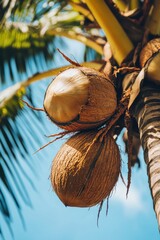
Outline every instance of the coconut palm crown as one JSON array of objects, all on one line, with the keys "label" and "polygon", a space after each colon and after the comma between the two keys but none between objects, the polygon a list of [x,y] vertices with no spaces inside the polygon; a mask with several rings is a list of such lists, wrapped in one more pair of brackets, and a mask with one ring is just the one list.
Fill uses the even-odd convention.
[{"label": "coconut palm crown", "polygon": [[[53,63],[56,50],[56,44],[57,38],[63,42],[63,37],[76,40],[85,44],[86,48],[83,65],[92,67],[100,71],[102,71],[113,79],[117,92],[118,100],[122,98],[123,93],[130,90],[130,99],[126,111],[131,114],[131,125],[128,129],[128,135],[123,136],[126,145],[128,145],[129,165],[133,167],[136,163],[140,165],[138,157],[139,148],[141,143],[144,150],[144,158],[147,164],[148,176],[154,207],[158,222],[160,228],[160,179],[159,175],[160,167],[160,126],[159,122],[160,118],[159,104],[160,100],[160,83],[154,83],[147,78],[147,71],[148,63],[142,67],[140,63],[140,53],[143,48],[149,41],[160,38],[160,17],[159,13],[160,5],[160,0],[144,1],[123,0],[119,1],[105,0],[64,0],[60,1],[40,0],[12,1],[1,0],[0,5],[0,79],[1,84],[0,101],[1,150],[0,155],[1,162],[0,169],[0,173],[3,187],[1,190],[1,211],[4,218],[10,229],[11,212],[6,199],[5,191],[9,192],[11,197],[19,211],[21,217],[21,208],[18,197],[13,190],[12,185],[14,185],[20,194],[26,204],[31,205],[29,194],[25,189],[23,181],[19,172],[33,185],[31,178],[26,174],[22,167],[22,158],[32,169],[32,166],[29,160],[30,155],[30,151],[27,146],[29,141],[33,141],[37,149],[40,142],[41,135],[44,131],[43,125],[39,122],[40,113],[27,110],[21,100],[23,97],[29,104],[34,104],[32,93],[32,83],[53,76],[66,67],[53,68]],[[118,136],[122,129],[128,125],[122,113],[122,118],[118,119],[119,130],[115,130]],[[88,55],[89,51],[93,53],[94,61],[88,62]],[[36,130],[37,124],[42,131],[37,134],[33,134]],[[28,124],[29,118],[32,119],[32,126],[24,128]],[[160,44],[157,48],[156,55],[160,50]],[[154,57],[155,52],[150,58]]]}]

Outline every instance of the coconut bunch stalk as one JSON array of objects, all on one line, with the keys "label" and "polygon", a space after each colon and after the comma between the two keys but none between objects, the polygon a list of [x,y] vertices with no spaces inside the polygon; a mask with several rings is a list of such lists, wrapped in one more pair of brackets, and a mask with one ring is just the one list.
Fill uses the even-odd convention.
[{"label": "coconut bunch stalk", "polygon": [[109,134],[105,135],[101,141],[96,137],[98,132],[97,130],[91,130],[93,131],[80,132],[74,135],[70,138],[68,140],[60,149],[53,161],[51,172],[51,182],[54,190],[58,196],[65,206],[84,207],[90,207],[100,203],[106,198],[108,197],[115,186],[119,176],[121,164],[120,159],[120,153],[117,145],[113,137]]}]

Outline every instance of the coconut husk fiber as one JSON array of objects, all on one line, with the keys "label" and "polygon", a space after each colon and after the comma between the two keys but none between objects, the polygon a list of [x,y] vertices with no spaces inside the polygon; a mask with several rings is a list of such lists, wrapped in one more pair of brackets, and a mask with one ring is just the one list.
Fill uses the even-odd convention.
[{"label": "coconut husk fiber", "polygon": [[[81,74],[83,74],[87,77],[89,81],[88,92],[88,98],[87,102],[83,105],[81,107],[76,117],[73,119],[67,122],[60,122],[55,120],[53,114],[51,116],[48,110],[47,112],[47,106],[44,105],[44,109],[45,109],[47,114],[51,120],[61,128],[62,128],[69,131],[77,131],[87,129],[89,129],[101,126],[102,124],[112,116],[116,109],[117,105],[117,100],[116,91],[112,81],[103,74],[93,69],[85,67],[77,67],[81,72]],[[76,68],[73,68],[73,72],[74,70]],[[73,98],[73,94],[71,97]],[[53,103],[53,107],[54,109],[54,105]]]},{"label": "coconut husk fiber", "polygon": [[109,196],[117,181],[120,173],[120,155],[118,147],[114,139],[109,135],[105,136],[101,142],[97,139],[93,144],[91,144],[95,138],[97,131],[80,132],[76,134],[70,138],[68,140],[60,149],[53,161],[51,172],[51,182],[54,190],[60,199],[66,206],[85,207],[90,207],[95,205],[99,203],[108,196]]}]

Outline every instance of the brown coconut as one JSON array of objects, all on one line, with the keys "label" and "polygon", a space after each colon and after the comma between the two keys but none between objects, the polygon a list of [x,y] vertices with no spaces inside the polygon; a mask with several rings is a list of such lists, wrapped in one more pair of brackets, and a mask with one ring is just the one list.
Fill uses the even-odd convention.
[{"label": "brown coconut", "polygon": [[101,73],[93,69],[85,67],[74,67],[66,70],[59,74],[51,83],[46,91],[44,102],[44,108],[46,112],[50,119],[60,127],[69,131],[74,131],[93,128],[100,126],[109,118],[112,116],[115,111],[117,104],[117,98],[115,88],[111,80]]},{"label": "brown coconut", "polygon": [[[109,195],[114,187],[118,179],[120,172],[120,155],[118,147],[114,139],[109,135],[104,137],[103,141],[96,140],[91,146],[91,144],[97,132],[93,130],[89,132],[82,132],[78,133],[70,138],[61,148],[54,159],[51,171],[51,182],[54,190],[60,199],[66,206],[85,207],[90,207],[95,205],[99,203]],[[87,149],[88,153],[86,155]],[[90,148],[88,151],[89,146]]]}]

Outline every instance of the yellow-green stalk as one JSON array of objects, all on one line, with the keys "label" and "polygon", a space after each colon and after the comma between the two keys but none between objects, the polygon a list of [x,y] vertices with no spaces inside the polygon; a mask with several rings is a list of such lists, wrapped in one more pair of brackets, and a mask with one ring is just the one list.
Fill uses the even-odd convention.
[{"label": "yellow-green stalk", "polygon": [[53,28],[55,29],[49,29],[47,32],[48,35],[53,36],[53,35],[56,36],[60,36],[65,37],[82,42],[83,43],[87,46],[94,49],[97,52],[102,55],[103,54],[103,50],[102,46],[95,41],[95,39],[93,39],[90,37],[86,37],[82,35],[82,34],[78,32],[80,30],[77,28],[78,31],[76,33],[76,28],[72,30],[65,30],[62,28],[55,28],[57,29]]},{"label": "yellow-green stalk", "polygon": [[[44,79],[58,75],[59,73],[70,67],[71,67],[71,65],[67,65],[62,67],[61,67],[48,70],[41,73],[38,73],[34,75],[26,80],[20,83],[22,85],[20,86],[26,87],[31,86],[29,85],[33,83],[41,80]],[[93,68],[99,71],[99,70],[102,66],[104,64],[100,62],[96,62],[92,61],[93,62],[84,62],[80,64],[83,66]],[[0,98],[1,100],[1,95]]]},{"label": "yellow-green stalk", "polygon": [[129,7],[130,10],[137,9],[139,6],[139,0],[130,0]]},{"label": "yellow-green stalk", "polygon": [[127,9],[128,5],[129,4],[125,1],[127,0],[114,0],[114,2],[120,10],[121,11],[125,11]]},{"label": "yellow-green stalk", "polygon": [[118,64],[121,64],[123,60],[124,60],[134,47],[131,41],[128,37],[127,35],[120,24],[107,5],[103,0],[85,0],[86,3],[97,21],[103,30],[111,47],[113,54],[114,57]]},{"label": "yellow-green stalk", "polygon": [[148,25],[149,30],[151,34],[156,35],[160,35],[160,0],[154,0],[154,4],[153,4],[154,6],[149,20]]},{"label": "yellow-green stalk", "polygon": [[93,16],[89,11],[89,10],[85,8],[79,3],[74,2],[72,1],[68,1],[69,3],[73,8],[75,10],[79,12],[89,19],[89,20],[94,21],[94,17]]}]

